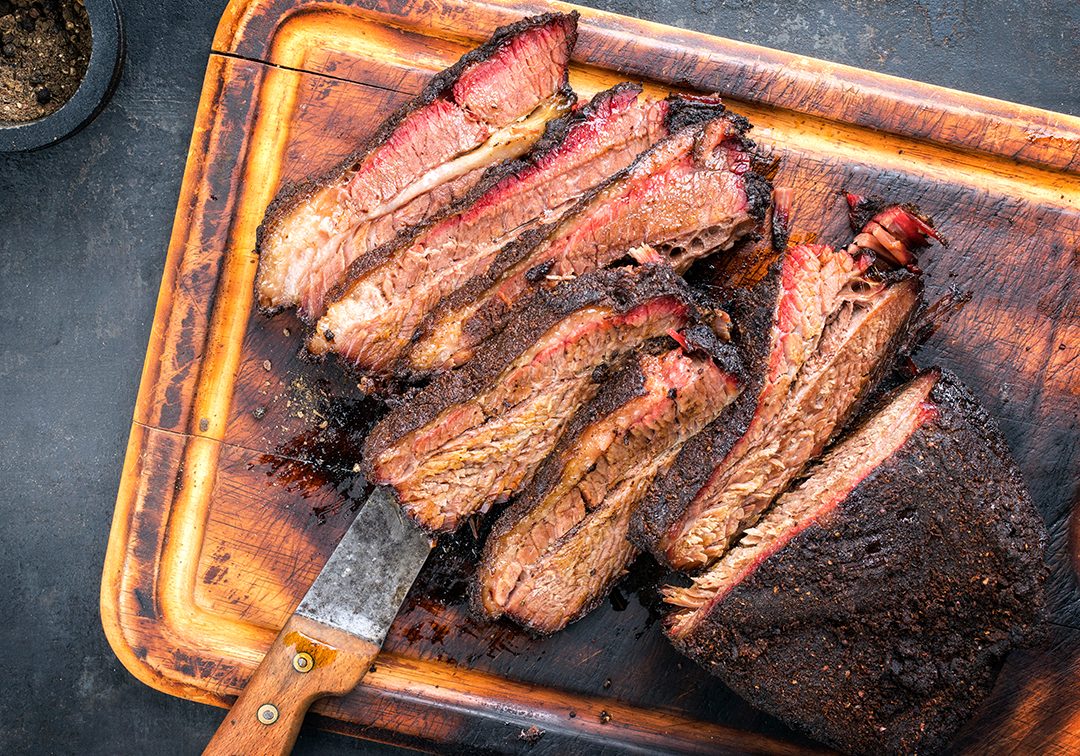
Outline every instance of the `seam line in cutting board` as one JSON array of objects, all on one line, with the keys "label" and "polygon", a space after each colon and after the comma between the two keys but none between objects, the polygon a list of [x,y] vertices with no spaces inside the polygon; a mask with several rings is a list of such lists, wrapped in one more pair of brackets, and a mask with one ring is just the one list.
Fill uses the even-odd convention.
[{"label": "seam line in cutting board", "polygon": [[321,469],[351,472],[350,468],[328,464],[317,463],[313,460],[296,457],[271,451],[262,450],[246,446],[230,441],[196,433],[181,432],[162,428],[135,420],[133,424],[144,429],[162,433],[172,436],[185,439],[200,439],[217,443],[221,445],[259,455],[271,456],[275,458],[313,466]]},{"label": "seam line in cutting board", "polygon": [[343,82],[409,96],[414,96],[416,92],[410,92],[365,81],[360,81],[331,74],[304,69],[241,55],[235,53],[211,50],[211,54],[236,60],[259,64],[286,71],[315,76],[331,80]]},{"label": "seam line in cutting board", "polygon": [[[951,152],[957,155],[989,157],[993,162],[1002,164],[997,172],[976,165],[966,164],[961,165],[962,183],[972,188],[1012,195],[1032,187],[1025,177],[1009,176],[1008,165],[1014,161],[1017,173],[1037,172],[1071,179],[1076,173],[1075,169],[1016,161],[1016,157],[998,153],[987,153],[973,147],[945,142],[892,129],[876,129],[851,123],[842,119],[807,112],[791,106],[766,103],[764,109],[780,113],[791,113],[822,124],[831,124],[842,130],[877,131],[889,139],[916,145],[925,145],[929,150]],[[211,54],[281,70],[393,93],[406,97],[414,97],[416,92],[278,63],[234,53],[212,50]],[[1080,198],[1058,187],[1027,198],[1032,202],[1074,211]],[[827,137],[809,132],[804,136],[824,142],[817,149],[848,159],[860,159],[842,148],[838,148]],[[929,176],[933,174],[919,169],[919,162],[901,160],[898,168],[914,175]],[[742,112],[744,106],[751,111],[756,109],[755,103],[733,96],[728,98],[735,112]],[[767,123],[759,125],[759,139],[763,144],[774,140],[769,136],[770,128]],[[683,91],[683,87],[671,86],[670,91]],[[781,140],[774,145],[783,149],[785,143]],[[885,156],[895,157],[891,151],[885,150]],[[743,112],[753,119],[756,114]],[[644,81],[636,77],[629,77],[635,81]]]}]

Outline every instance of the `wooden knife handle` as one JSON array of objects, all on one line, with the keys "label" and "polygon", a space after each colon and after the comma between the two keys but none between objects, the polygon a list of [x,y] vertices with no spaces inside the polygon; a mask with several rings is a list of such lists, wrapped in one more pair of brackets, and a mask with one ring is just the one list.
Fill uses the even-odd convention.
[{"label": "wooden knife handle", "polygon": [[365,675],[379,651],[379,647],[340,630],[307,618],[293,615],[280,633],[204,751],[208,756],[246,756],[290,753],[308,708],[317,698],[343,694],[354,688]]}]

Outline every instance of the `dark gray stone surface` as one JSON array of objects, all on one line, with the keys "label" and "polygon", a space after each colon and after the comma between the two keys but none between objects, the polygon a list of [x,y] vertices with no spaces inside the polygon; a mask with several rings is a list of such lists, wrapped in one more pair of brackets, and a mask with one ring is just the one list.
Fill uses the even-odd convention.
[{"label": "dark gray stone surface", "polygon": [[[115,660],[104,639],[98,615],[99,578],[129,424],[210,41],[224,1],[160,3],[123,0],[129,57],[117,93],[98,119],[74,138],[39,153],[0,157],[0,561],[4,684],[0,688],[0,753],[161,754],[199,753],[223,712],[156,693],[134,680]],[[1073,114],[1080,114],[1080,4],[1072,0],[683,0],[591,0],[587,5]],[[387,753],[390,749],[305,729],[297,753]]]}]

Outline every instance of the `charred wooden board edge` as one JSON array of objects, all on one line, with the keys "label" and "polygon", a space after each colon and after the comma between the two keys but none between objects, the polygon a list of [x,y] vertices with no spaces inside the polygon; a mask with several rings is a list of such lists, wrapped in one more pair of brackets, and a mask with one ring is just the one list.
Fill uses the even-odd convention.
[{"label": "charred wooden board edge", "polygon": [[[206,478],[207,465],[223,434],[231,395],[231,384],[250,307],[251,285],[244,271],[254,263],[242,240],[258,221],[263,203],[237,190],[238,177],[233,176],[233,192],[224,199],[230,208],[223,213],[237,228],[228,228],[223,269],[215,283],[212,320],[206,324],[205,353],[195,357],[194,366],[200,377],[193,416],[207,419],[205,435],[171,434],[183,439],[185,459],[181,464],[157,472],[172,481],[179,473],[193,481]],[[191,147],[136,408],[136,419],[149,417],[161,373],[161,361],[167,345],[178,336],[173,311],[179,300],[192,297],[177,284],[184,253],[199,240],[198,230],[205,201],[203,183],[212,166],[206,161],[215,144],[230,137],[239,154],[238,165],[248,168],[246,151],[253,141],[252,134],[222,120],[217,107],[224,90],[223,71],[228,61],[220,56],[211,56]],[[182,591],[159,606],[159,595],[145,596],[153,616],[124,611],[121,583],[131,552],[131,528],[145,499],[138,474],[144,463],[146,436],[155,429],[137,423],[132,429],[106,560],[101,599],[102,614],[107,636],[121,660],[141,681],[166,692],[219,705],[228,703],[225,694],[163,676],[161,671],[146,664],[129,641],[129,633],[145,632],[147,621],[156,622],[154,629],[172,629],[175,622],[189,631],[200,629],[199,623],[187,620]],[[232,675],[230,689],[238,687],[247,667],[253,667],[266,643],[256,641],[234,648],[245,663],[223,674]],[[249,93],[258,90],[267,79],[286,79],[294,73],[255,62],[262,69],[245,83]],[[199,510],[189,505],[178,513],[169,508],[153,514],[175,529],[177,516],[188,526],[198,521]],[[710,724],[692,723],[693,727],[716,728],[742,740],[758,736]],[[607,21],[640,31],[641,22],[602,14]],[[229,6],[251,10],[260,4],[245,0]],[[431,701],[413,691],[401,694],[410,701]],[[645,68],[643,74],[663,81],[662,70]],[[699,46],[706,37],[675,31],[674,35],[686,35]],[[263,186],[273,186],[277,180],[267,181],[265,172],[274,168],[263,164]],[[160,548],[153,557],[158,563],[170,561]],[[345,714],[342,710],[327,708],[326,715],[339,718]],[[284,0],[269,0],[262,8],[284,6]],[[508,7],[500,0],[494,4],[500,13],[509,13]],[[340,721],[333,729],[355,730],[354,726]],[[265,26],[272,37],[281,18]],[[1044,148],[1064,151],[1066,145],[1042,144]],[[763,749],[783,749],[783,744],[775,740]],[[244,125],[258,124],[258,116],[250,114]],[[529,6],[513,9],[515,16],[532,10]],[[169,538],[167,545],[176,555],[177,542]],[[715,747],[719,735],[704,733]],[[200,546],[199,539],[189,536],[188,545]],[[377,689],[373,686],[362,694],[370,697]],[[689,85],[691,81],[672,81],[676,85]],[[191,639],[177,636],[170,643]],[[201,649],[198,641],[187,648]],[[740,49],[739,43],[721,43]],[[202,465],[188,465],[188,458]],[[877,77],[887,83],[891,77]],[[456,33],[443,35],[458,38]]]},{"label": "charred wooden board edge", "polygon": [[[315,13],[335,13],[368,18],[382,24],[475,45],[497,26],[532,13],[577,10],[581,15],[581,35],[572,60],[587,63],[601,47],[608,51],[604,60],[625,75],[718,92],[728,97],[765,104],[958,149],[996,156],[1006,155],[1019,162],[1075,173],[1080,171],[1080,118],[817,59],[552,0],[485,0],[480,4],[463,0],[435,0],[425,4],[422,17],[408,3],[390,4],[367,0],[329,7],[323,0],[231,0],[214,38],[213,50],[284,65],[277,37],[294,20]],[[491,28],[462,29],[456,18],[479,4],[491,22]],[[857,107],[859,102],[886,99],[896,106],[889,110]],[[853,92],[848,104],[838,110],[836,100],[823,95],[836,91]],[[312,67],[311,73],[331,73]]]}]

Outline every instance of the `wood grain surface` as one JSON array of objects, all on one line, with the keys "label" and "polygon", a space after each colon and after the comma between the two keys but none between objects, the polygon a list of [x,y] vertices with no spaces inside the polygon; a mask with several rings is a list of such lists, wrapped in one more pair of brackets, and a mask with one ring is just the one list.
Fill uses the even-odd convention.
[{"label": "wood grain surface", "polygon": [[[366,489],[355,467],[365,431],[380,412],[333,363],[313,364],[299,356],[301,325],[288,313],[267,319],[253,311],[254,231],[279,183],[316,173],[345,155],[430,76],[504,23],[555,4],[453,1],[337,4],[302,0],[236,0],[224,15],[210,57],[133,424],[102,584],[102,615],[112,647],[132,673],[158,690],[226,706],[243,686],[347,526]],[[848,240],[842,189],[919,203],[952,241],[924,257],[930,298],[956,287],[973,299],[934,336],[919,359],[951,368],[972,386],[1001,423],[1051,532],[1052,635],[1048,645],[1010,657],[993,695],[958,739],[963,750],[1072,753],[1080,749],[1080,596],[1076,581],[1079,536],[1070,537],[1070,514],[1077,505],[1080,320],[1076,283],[1080,240],[1080,119],[978,97],[584,9],[571,82],[583,97],[626,77],[641,80],[652,93],[677,88],[717,91],[755,124],[754,138],[779,161],[775,182],[795,189],[795,237]],[[655,567],[640,561],[603,607],[552,639],[536,640],[503,623],[486,624],[468,616],[463,595],[477,540],[468,532],[440,546],[411,593],[372,672],[352,694],[315,704],[322,724],[337,731],[419,747],[464,751],[801,752],[816,746],[745,704],[671,649],[659,634]]]}]

